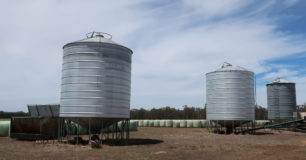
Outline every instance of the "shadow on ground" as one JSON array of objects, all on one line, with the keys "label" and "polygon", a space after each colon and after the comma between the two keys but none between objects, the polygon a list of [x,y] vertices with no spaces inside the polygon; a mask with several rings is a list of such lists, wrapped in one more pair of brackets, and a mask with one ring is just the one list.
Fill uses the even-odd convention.
[{"label": "shadow on ground", "polygon": [[111,140],[106,140],[102,141],[103,144],[114,145],[149,145],[163,143],[163,141],[162,140],[150,139],[149,139],[134,138],[130,139],[125,143],[118,143],[114,142]]},{"label": "shadow on ground", "polygon": [[273,135],[273,133],[269,132],[257,132],[250,134],[251,135]]},{"label": "shadow on ground", "polygon": [[[150,145],[162,143],[164,142],[162,140],[150,139],[133,138],[126,141],[119,141],[108,139],[102,141],[102,144],[111,145],[121,146],[136,145]],[[83,140],[80,138],[77,142],[76,138],[75,140],[69,140],[68,144],[73,144],[88,145],[89,140]]]},{"label": "shadow on ground", "polygon": [[214,134],[227,135],[233,134],[238,135],[238,134],[245,135],[271,135],[274,133],[270,132],[261,132],[257,131],[252,133],[253,132],[249,132],[249,134],[247,131],[239,132],[234,132],[228,133],[224,131],[215,131],[217,130],[210,132]]}]

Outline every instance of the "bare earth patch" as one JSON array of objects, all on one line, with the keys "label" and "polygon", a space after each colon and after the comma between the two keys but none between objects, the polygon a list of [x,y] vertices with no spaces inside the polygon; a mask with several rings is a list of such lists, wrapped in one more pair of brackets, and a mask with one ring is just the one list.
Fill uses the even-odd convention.
[{"label": "bare earth patch", "polygon": [[136,132],[131,132],[131,138],[133,142],[131,145],[123,146],[115,146],[103,145],[101,149],[92,149],[89,145],[85,146],[80,145],[58,144],[56,141],[45,144],[40,144],[29,141],[18,141],[8,138],[0,138],[0,160],[22,160],[26,159],[49,160],[63,160],[61,159],[74,160],[82,159],[91,160],[101,159],[128,160],[151,160],[155,159],[176,160],[184,159],[193,160],[201,159],[228,160],[267,160],[271,159],[286,160],[306,160],[306,133],[298,133],[283,131],[273,131],[272,134],[244,135],[220,135],[209,133],[206,129],[198,128],[150,128],[142,127]]}]

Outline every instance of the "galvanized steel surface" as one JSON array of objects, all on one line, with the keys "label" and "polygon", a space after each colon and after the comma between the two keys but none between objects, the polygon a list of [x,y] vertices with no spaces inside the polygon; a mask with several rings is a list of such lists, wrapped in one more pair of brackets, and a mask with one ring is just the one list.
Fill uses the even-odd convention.
[{"label": "galvanized steel surface", "polygon": [[216,71],[212,72],[206,74],[206,92],[207,114],[207,120],[254,120],[255,115],[254,110],[255,103],[254,96],[254,73],[245,69],[241,67],[235,67],[228,65]]},{"label": "galvanized steel surface", "polygon": [[296,112],[296,94],[295,83],[290,83],[288,82],[284,83],[280,83],[283,81],[281,81],[277,83],[274,80],[274,83],[267,84],[267,92],[268,112],[268,119],[274,120],[281,119],[291,119],[296,117],[293,117],[293,113]]},{"label": "galvanized steel surface", "polygon": [[60,117],[89,117],[112,118],[130,118],[130,97],[131,75],[131,58],[132,52],[131,50],[108,39],[103,37],[101,34],[87,39],[66,44],[63,48],[64,50],[63,57],[62,80],[60,110]]}]

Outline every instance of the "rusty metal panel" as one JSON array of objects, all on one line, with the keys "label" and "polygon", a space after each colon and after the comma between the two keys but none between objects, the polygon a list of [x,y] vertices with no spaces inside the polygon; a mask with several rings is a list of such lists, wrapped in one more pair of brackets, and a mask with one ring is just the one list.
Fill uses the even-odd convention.
[{"label": "rusty metal panel", "polygon": [[21,139],[33,140],[42,139],[53,139],[57,138],[58,132],[58,118],[46,118],[26,117],[12,117],[11,120],[11,136],[12,138]]}]

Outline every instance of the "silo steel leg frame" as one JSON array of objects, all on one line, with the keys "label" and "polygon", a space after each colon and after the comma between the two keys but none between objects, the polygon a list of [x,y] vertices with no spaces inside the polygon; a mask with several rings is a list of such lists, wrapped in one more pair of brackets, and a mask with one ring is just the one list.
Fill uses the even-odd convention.
[{"label": "silo steel leg frame", "polygon": [[219,133],[218,120],[217,121],[216,126],[217,134],[219,134]]},{"label": "silo steel leg frame", "polygon": [[79,144],[79,129],[80,127],[79,122],[79,118],[77,118],[77,144]]},{"label": "silo steel leg frame", "polygon": [[88,129],[89,133],[89,142],[87,143],[91,144],[91,118],[89,118],[88,122],[89,120],[89,131]]},{"label": "silo steel leg frame", "polygon": [[103,134],[103,120],[101,120],[101,124],[100,135],[100,143],[102,146]]}]

